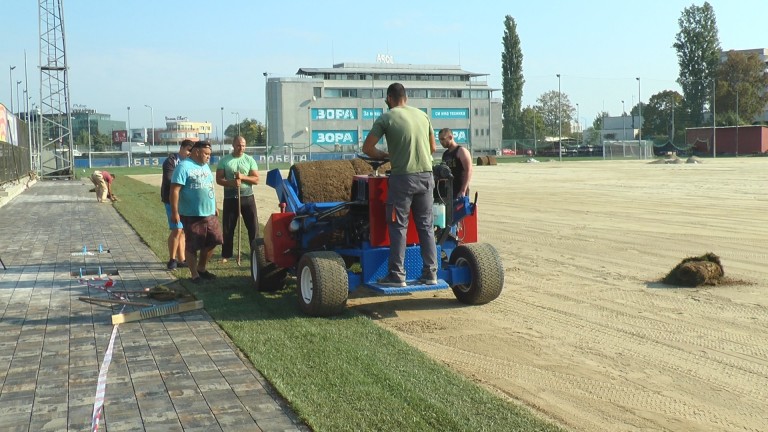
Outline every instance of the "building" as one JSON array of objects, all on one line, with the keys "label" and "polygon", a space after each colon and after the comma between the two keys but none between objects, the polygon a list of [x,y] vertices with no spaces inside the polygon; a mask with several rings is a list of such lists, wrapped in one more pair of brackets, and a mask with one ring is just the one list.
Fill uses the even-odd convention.
[{"label": "building", "polygon": [[208,122],[191,122],[187,117],[180,116],[176,117],[166,117],[166,130],[159,130],[155,132],[155,144],[175,145],[178,146],[183,140],[188,139],[195,141],[202,139],[209,139],[212,132],[212,124]]},{"label": "building", "polygon": [[712,133],[713,127],[686,128],[686,145],[693,147],[695,153],[709,156],[713,154],[720,155],[751,155],[764,154],[768,152],[768,126],[755,125],[745,126],[738,126],[717,127],[715,137]]},{"label": "building", "polygon": [[87,134],[89,130],[91,134],[102,134],[111,136],[116,131],[125,130],[126,126],[125,121],[112,120],[110,114],[97,113],[95,109],[89,109],[81,105],[75,105],[72,110],[71,114],[72,120],[72,135],[75,140],[84,130]]},{"label": "building", "polygon": [[602,140],[615,141],[628,141],[637,140],[639,136],[639,132],[642,122],[642,116],[625,115],[623,116],[607,116],[603,117],[603,123],[600,132]]},{"label": "building", "polygon": [[501,128],[502,123],[501,100],[493,98],[493,92],[498,90],[489,87],[484,74],[465,71],[460,66],[391,64],[391,57],[386,56],[389,61],[375,64],[349,63],[336,64],[331,68],[299,68],[296,77],[269,77],[266,72],[268,145],[277,150],[283,148],[284,153],[307,153],[310,159],[327,158],[339,153],[358,153],[373,123],[387,108],[384,101],[387,86],[398,81],[406,87],[409,105],[421,109],[428,114],[436,132],[445,127],[453,129],[456,141],[477,153],[491,152],[501,148]]}]

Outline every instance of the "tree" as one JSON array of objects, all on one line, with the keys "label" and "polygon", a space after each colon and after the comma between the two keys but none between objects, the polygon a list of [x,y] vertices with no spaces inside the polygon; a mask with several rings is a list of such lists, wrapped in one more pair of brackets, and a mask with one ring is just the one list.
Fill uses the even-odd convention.
[{"label": "tree", "polygon": [[[566,93],[562,93],[560,98],[558,98],[558,92],[555,90],[543,93],[537,100],[537,105],[533,108],[541,115],[545,128],[546,134],[553,137],[557,137],[560,131],[557,120],[561,120],[562,130],[563,137],[570,135],[571,129],[571,121],[573,118],[575,111]],[[557,109],[560,104],[560,110]]]},{"label": "tree", "polygon": [[[245,118],[239,125],[239,134],[246,139],[247,145],[252,146],[258,145],[263,146],[266,140],[266,130],[265,126],[256,120]],[[231,124],[225,130],[225,136],[230,144],[232,140],[238,133],[238,124]]]},{"label": "tree", "polygon": [[765,66],[756,54],[748,55],[730,50],[726,55],[726,59],[719,64],[717,71],[716,98],[717,96],[716,111],[719,121],[721,115],[729,120],[728,125],[734,125],[736,120],[743,124],[748,124],[761,114],[768,101],[768,92],[763,91],[768,85],[768,75],[764,74]]},{"label": "tree", "polygon": [[538,113],[534,107],[528,106],[521,111],[520,118],[520,127],[519,131],[516,135],[516,137],[524,139],[532,139],[541,140],[545,134],[545,127],[542,116]]},{"label": "tree", "polygon": [[504,139],[519,137],[522,131],[522,122],[520,118],[521,110],[521,104],[524,81],[522,70],[523,55],[520,46],[520,41],[517,33],[515,19],[508,15],[505,18],[505,30],[503,40],[502,64],[503,88],[503,104],[502,108],[503,116],[503,124],[502,135]]},{"label": "tree", "polygon": [[679,142],[683,141],[685,132],[684,100],[682,95],[675,91],[671,90],[665,90],[651,96],[647,104],[643,106],[644,128],[644,136],[657,141],[668,142],[666,141]]},{"label": "tree", "polygon": [[88,151],[89,149],[93,152],[97,152],[108,151],[112,149],[112,141],[111,136],[104,134],[96,133],[92,133],[89,144],[88,129],[82,129],[74,140],[74,144],[77,149],[82,152]]},{"label": "tree", "polygon": [[713,94],[712,90],[716,70],[719,64],[720,44],[714,11],[710,3],[706,2],[701,7],[694,5],[684,9],[678,21],[680,29],[676,36],[676,41],[673,45],[677,52],[678,62],[680,69],[677,82],[681,85],[685,99],[685,109],[689,114],[691,124],[695,126],[702,126],[704,119],[704,108],[708,103],[711,108]]}]

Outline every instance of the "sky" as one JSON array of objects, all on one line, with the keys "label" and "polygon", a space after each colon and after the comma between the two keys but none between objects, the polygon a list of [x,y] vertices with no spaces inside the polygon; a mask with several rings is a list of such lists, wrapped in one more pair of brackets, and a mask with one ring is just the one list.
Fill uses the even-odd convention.
[{"label": "sky", "polygon": [[[397,64],[460,65],[464,70],[485,74],[491,88],[501,89],[501,57],[505,15],[514,17],[523,55],[523,107],[536,104],[536,98],[548,91],[560,89],[578,109],[579,123],[590,125],[601,110],[619,116],[624,101],[625,110],[663,90],[680,90],[676,82],[679,70],[674,44],[682,9],[704,1],[650,0],[634,3],[601,0],[526,2],[411,1],[365,2],[319,1],[257,2],[252,0],[188,1],[170,0],[62,0],[71,105],[84,105],[117,120],[130,120],[132,128],[151,126],[153,113],[156,128],[164,127],[164,117],[184,116],[193,121],[210,121],[217,137],[223,110],[225,126],[249,117],[264,122],[264,71],[275,77],[293,77],[300,67],[328,67],[341,62],[375,63],[378,54],[389,54]],[[20,91],[27,87],[33,103],[39,101],[39,34],[38,1],[6,1],[2,9],[4,42],[0,46],[0,102],[9,107],[12,86],[16,106],[16,82],[21,80]],[[710,0],[716,16],[721,46],[724,50],[768,47],[763,0]],[[25,53],[28,80],[24,77]]]}]

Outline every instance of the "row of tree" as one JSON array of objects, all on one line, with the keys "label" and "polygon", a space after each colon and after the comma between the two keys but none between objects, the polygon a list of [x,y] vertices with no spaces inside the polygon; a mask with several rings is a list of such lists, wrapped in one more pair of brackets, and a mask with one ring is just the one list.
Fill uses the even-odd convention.
[{"label": "row of tree", "polygon": [[[702,6],[693,5],[684,9],[678,22],[680,28],[673,45],[677,52],[679,68],[678,82],[682,90],[682,94],[674,90],[665,90],[651,96],[646,104],[641,102],[630,108],[629,115],[637,116],[642,110],[643,123],[642,138],[662,141],[683,142],[686,127],[696,127],[713,124],[704,114],[714,112],[717,126],[749,124],[761,114],[768,101],[768,76],[765,72],[765,66],[758,56],[732,51],[722,54],[714,10],[707,1]],[[523,56],[514,18],[506,15],[502,57],[503,127],[502,135],[504,139],[540,139],[544,136],[557,136],[562,130],[562,136],[581,138],[571,127],[576,110],[565,93],[550,91],[538,96],[536,105],[523,108],[521,104],[524,81],[522,69]],[[584,137],[599,135],[591,132],[601,130],[606,112],[600,112],[584,133]]]}]

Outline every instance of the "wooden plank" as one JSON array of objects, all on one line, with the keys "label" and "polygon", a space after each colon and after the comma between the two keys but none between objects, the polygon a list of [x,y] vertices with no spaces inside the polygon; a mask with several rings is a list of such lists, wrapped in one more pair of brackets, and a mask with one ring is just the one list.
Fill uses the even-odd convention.
[{"label": "wooden plank", "polygon": [[114,315],[112,317],[112,325],[168,315],[199,309],[203,308],[203,301],[197,299],[197,301],[181,303],[176,302],[169,304],[145,308],[138,311]]}]

